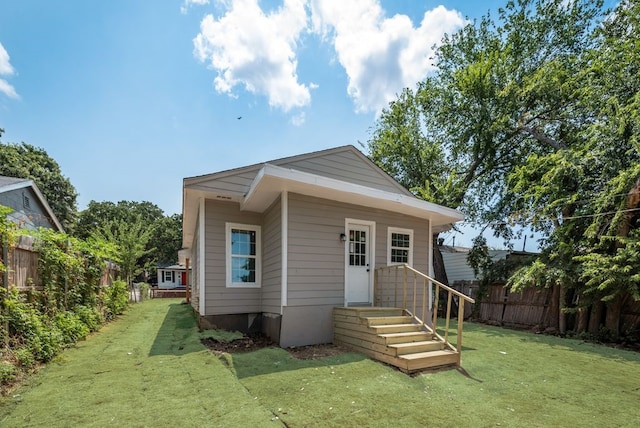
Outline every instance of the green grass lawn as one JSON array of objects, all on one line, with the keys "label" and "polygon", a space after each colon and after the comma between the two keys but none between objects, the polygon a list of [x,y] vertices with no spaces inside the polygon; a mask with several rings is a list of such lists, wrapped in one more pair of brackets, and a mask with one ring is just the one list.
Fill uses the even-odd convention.
[{"label": "green grass lawn", "polygon": [[420,426],[465,427],[505,426],[510,427],[637,426],[640,419],[640,354],[586,343],[467,323],[465,329],[463,359],[464,372],[452,370],[408,376],[356,353],[349,353],[317,360],[295,360],[285,350],[273,348],[219,358],[203,348],[188,307],[175,300],[157,299],[135,306],[122,318],[65,353],[24,387],[2,401],[0,409],[0,426],[230,426],[372,426],[409,427]]}]

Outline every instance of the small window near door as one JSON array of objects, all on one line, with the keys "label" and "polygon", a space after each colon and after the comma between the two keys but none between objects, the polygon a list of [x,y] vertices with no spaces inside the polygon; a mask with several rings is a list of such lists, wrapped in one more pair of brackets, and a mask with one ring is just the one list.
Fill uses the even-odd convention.
[{"label": "small window near door", "polygon": [[173,279],[173,273],[175,272],[166,270],[164,271],[163,272],[163,282],[174,282]]},{"label": "small window near door", "polygon": [[404,264],[413,265],[413,230],[409,229],[393,228],[388,228],[388,258],[387,265]]}]

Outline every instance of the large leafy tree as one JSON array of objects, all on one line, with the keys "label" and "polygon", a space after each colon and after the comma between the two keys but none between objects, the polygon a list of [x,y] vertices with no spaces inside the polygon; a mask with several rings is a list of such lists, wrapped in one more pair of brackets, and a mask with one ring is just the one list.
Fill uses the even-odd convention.
[{"label": "large leafy tree", "polygon": [[[502,197],[507,187],[506,177],[532,153],[543,154],[561,150],[571,144],[570,131],[574,122],[584,120],[572,113],[576,101],[573,93],[579,84],[573,77],[579,68],[576,58],[583,49],[591,44],[590,32],[594,18],[600,14],[600,3],[596,1],[578,2],[521,0],[517,2],[510,1],[499,11],[498,24],[488,15],[444,39],[435,56],[438,71],[420,82],[415,90],[407,89],[380,115],[368,144],[371,158],[417,196],[430,201],[463,210],[469,220],[492,224],[495,231],[507,240],[513,237],[512,227],[502,221],[509,210]],[[436,276],[442,280],[444,276],[436,267]],[[439,260],[436,247],[435,261]]]},{"label": "large leafy tree", "polygon": [[[16,144],[5,144],[0,141],[0,175],[21,178],[32,179],[41,191],[58,219],[67,231],[72,231],[75,223],[77,212],[77,193],[75,188],[67,177],[62,174],[59,164],[54,159],[50,157],[44,149],[24,143]],[[0,129],[0,138],[4,130]]]},{"label": "large leafy tree", "polygon": [[620,333],[620,310],[629,299],[640,300],[640,271],[637,264],[640,259],[640,113],[640,45],[636,39],[640,27],[640,3],[636,1],[623,1],[595,32],[596,46],[584,52],[582,58],[585,65],[575,77],[584,84],[579,92],[580,108],[589,114],[590,120],[584,122],[577,133],[577,142],[565,150],[542,156],[532,156],[510,176],[510,206],[517,208],[516,216],[531,223],[548,237],[543,253],[536,265],[521,271],[511,280],[516,287],[533,282],[554,281],[563,285],[578,303],[578,329],[598,333],[603,324],[614,337]]},{"label": "large leafy tree", "polygon": [[640,62],[638,38],[640,9],[637,1],[623,1],[609,17],[599,1],[523,0],[509,2],[499,12],[496,23],[488,16],[444,40],[436,55],[438,71],[418,84],[416,91],[407,90],[382,114],[369,143],[372,158],[420,197],[464,210],[470,219],[491,225],[496,233],[508,240],[513,236],[510,226],[517,224],[531,226],[544,236],[541,257],[529,267],[519,271],[512,279],[512,285],[560,285],[572,301],[579,301],[579,325],[599,329],[606,308],[606,325],[617,334],[619,309],[626,298],[638,298],[638,212],[640,196],[638,122]]}]

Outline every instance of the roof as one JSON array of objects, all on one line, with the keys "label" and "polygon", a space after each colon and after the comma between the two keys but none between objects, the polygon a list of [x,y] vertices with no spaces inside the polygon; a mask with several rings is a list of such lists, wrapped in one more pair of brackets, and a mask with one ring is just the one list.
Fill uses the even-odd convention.
[{"label": "roof", "polygon": [[[183,185],[183,247],[188,248],[193,240],[200,198],[231,201],[239,203],[242,211],[263,212],[285,191],[399,213],[430,220],[435,232],[439,227],[443,230],[448,229],[450,224],[461,220],[465,217],[459,211],[428,202],[417,198],[393,179],[353,146],[343,146],[337,148],[310,153],[195,177],[185,178]],[[324,157],[339,152],[347,152],[369,167],[383,178],[384,189],[371,187],[353,182],[299,170],[289,164],[293,161],[298,162],[314,158]],[[219,182],[232,183],[233,189],[227,191],[209,184]]]},{"label": "roof", "polygon": [[174,264],[176,265],[166,266],[158,266],[157,269],[170,270],[186,270],[186,266],[178,264]]},{"label": "roof", "polygon": [[407,195],[412,195],[410,191],[405,188],[401,185],[392,177],[351,144],[339,147],[286,157],[250,165],[198,176],[188,177],[184,179],[184,185],[194,185],[211,180],[252,171],[258,171],[266,164],[270,164],[278,166],[295,161],[302,161],[307,159],[325,156],[335,153],[343,152],[347,151],[356,155],[364,162],[373,168],[399,191]]},{"label": "roof", "polygon": [[33,191],[41,203],[49,218],[59,231],[64,232],[64,229],[38,187],[33,180],[21,178],[10,177],[4,176],[0,176],[0,193],[3,193],[23,188],[31,187]]}]

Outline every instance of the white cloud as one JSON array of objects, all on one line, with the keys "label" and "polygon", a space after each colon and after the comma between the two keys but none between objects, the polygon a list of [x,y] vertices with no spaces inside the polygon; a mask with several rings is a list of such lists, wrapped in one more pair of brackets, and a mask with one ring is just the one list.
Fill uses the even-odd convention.
[{"label": "white cloud", "polygon": [[[7,51],[0,42],[0,76],[9,76],[14,74],[14,70],[10,62],[10,58]],[[19,98],[19,96],[12,85],[11,85],[4,79],[0,79],[0,92],[11,98]]]},{"label": "white cloud", "polygon": [[291,122],[293,125],[298,127],[303,125],[305,123],[306,119],[306,117],[305,112],[300,112],[300,113],[296,115],[291,118]]},{"label": "white cloud", "polygon": [[285,0],[283,5],[275,11],[265,14],[258,4],[258,0],[230,0],[225,15],[217,19],[209,14],[201,21],[200,32],[194,40],[194,54],[200,60],[208,63],[218,74],[214,81],[214,87],[219,92],[233,95],[233,88],[239,85],[254,94],[266,95],[270,106],[279,108],[286,112],[295,107],[303,107],[310,103],[310,86],[298,82],[296,48],[302,32],[308,28],[308,18],[306,8],[306,0]]},{"label": "white cloud", "polygon": [[433,53],[432,46],[440,41],[444,33],[452,33],[464,25],[465,21],[460,13],[441,6],[426,12],[419,26],[415,27],[408,16],[399,14],[390,18],[386,18],[379,0],[311,0],[312,20],[315,31],[333,43],[339,61],[346,71],[349,81],[347,91],[354,101],[357,112],[380,111],[405,87],[412,87],[434,69],[432,57]]},{"label": "white cloud", "polygon": [[200,6],[209,4],[209,0],[184,0],[183,4],[181,6],[180,10],[182,14],[186,14],[188,11],[188,9],[194,5],[200,5]]}]

